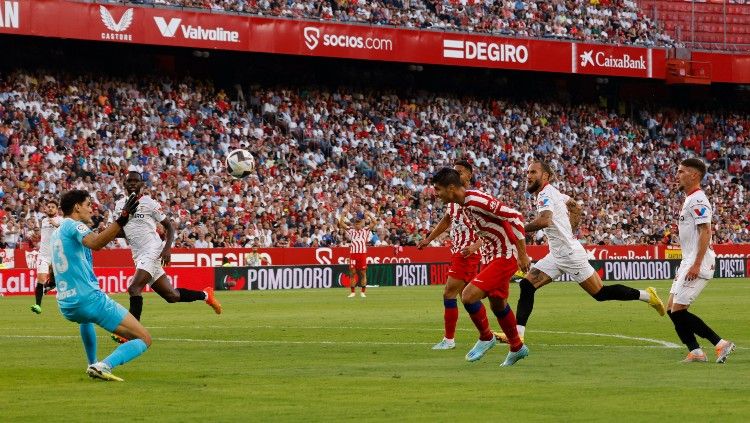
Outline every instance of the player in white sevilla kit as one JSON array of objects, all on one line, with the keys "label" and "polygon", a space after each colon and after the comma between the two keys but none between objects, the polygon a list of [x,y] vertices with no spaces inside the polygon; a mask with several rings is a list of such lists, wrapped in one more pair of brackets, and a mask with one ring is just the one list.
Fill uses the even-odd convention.
[{"label": "player in white sevilla kit", "polygon": [[[625,301],[642,300],[655,308],[660,315],[664,315],[664,305],[654,289],[638,290],[619,284],[603,286],[600,276],[588,262],[587,253],[581,243],[574,236],[569,213],[569,209],[577,213],[578,206],[575,201],[550,184],[553,174],[551,167],[543,161],[533,161],[527,169],[527,192],[536,195],[537,217],[524,226],[526,233],[543,230],[549,241],[549,254],[533,265],[528,273],[519,283],[520,295],[517,305],[518,332],[523,338],[526,325],[533,308],[535,291],[563,274],[567,274],[574,280],[590,295],[598,301],[618,300]],[[500,340],[505,341],[501,335]]]},{"label": "player in white sevilla kit", "polygon": [[706,172],[706,166],[700,159],[690,158],[682,161],[678,168],[677,175],[679,190],[685,193],[686,197],[679,215],[679,239],[683,257],[671,288],[668,303],[668,314],[673,323],[678,336],[690,351],[683,362],[706,362],[708,359],[700,347],[695,335],[708,339],[715,347],[716,363],[724,363],[729,355],[735,348],[735,344],[718,336],[702,319],[687,310],[713,276],[716,256],[711,247],[711,233],[712,207],[706,195],[699,185]]},{"label": "player in white sevilla kit", "polygon": [[450,168],[443,168],[433,176],[432,181],[437,196],[445,203],[456,203],[462,206],[463,211],[470,219],[477,233],[482,239],[482,269],[461,293],[462,302],[479,332],[479,339],[466,356],[467,361],[478,361],[486,352],[496,344],[495,336],[490,329],[485,310],[481,300],[485,297],[489,298],[491,308],[510,344],[510,351],[501,366],[510,366],[529,355],[529,350],[518,335],[516,327],[516,318],[507,302],[510,279],[519,268],[524,271],[528,270],[530,261],[526,253],[523,220],[521,213],[482,191],[465,189],[459,172]]},{"label": "player in white sevilla kit", "polygon": [[[371,235],[372,230],[375,226],[377,222],[372,216],[365,218],[370,221],[368,225],[364,218],[355,220],[353,228],[344,221],[349,209],[347,205],[345,208],[338,221],[338,226],[347,231],[347,235],[350,239],[350,287],[351,291],[348,297],[351,298],[355,297],[355,289],[358,284],[360,287],[360,296],[365,299],[367,280],[366,276],[367,264],[367,243]],[[355,283],[355,275],[357,280]]]},{"label": "player in white sevilla kit", "polygon": [[[481,255],[478,251],[482,244],[481,240],[475,232],[469,217],[463,212],[462,207],[455,203],[447,203],[446,212],[444,216],[427,237],[418,244],[419,249],[426,247],[449,228],[451,241],[451,263],[443,293],[444,313],[444,326],[445,330],[443,339],[431,349],[446,350],[455,348],[455,332],[458,316],[457,297],[469,282],[474,279],[478,271]],[[466,161],[457,161],[453,168],[459,172],[463,184],[468,190],[472,177],[472,165]]]},{"label": "player in white sevilla kit", "polygon": [[58,228],[63,218],[59,215],[57,201],[49,199],[45,205],[45,211],[47,215],[41,221],[39,250],[36,263],[37,277],[37,282],[35,288],[35,304],[31,306],[31,311],[37,314],[42,312],[41,305],[44,293],[53,287],[48,286],[51,257],[51,247],[50,242],[52,233]]},{"label": "player in white sevilla kit", "polygon": [[[198,291],[181,288],[175,289],[171,284],[162,266],[168,265],[171,257],[171,248],[174,237],[174,227],[170,218],[163,213],[159,204],[147,194],[139,198],[139,207],[118,236],[124,236],[131,248],[134,261],[136,268],[136,272],[127,290],[130,296],[130,312],[136,319],[140,320],[143,303],[142,291],[147,284],[164,299],[169,303],[182,302],[204,301],[213,308],[216,314],[220,314],[222,310],[220,303],[215,299],[212,286],[207,287],[202,291]],[[126,193],[139,195],[144,183],[140,172],[130,171],[124,183]],[[163,242],[156,230],[156,224],[161,224],[165,229],[167,239]],[[127,199],[123,198],[116,203],[114,214],[118,216]],[[124,339],[113,336],[116,341],[123,343]]]}]

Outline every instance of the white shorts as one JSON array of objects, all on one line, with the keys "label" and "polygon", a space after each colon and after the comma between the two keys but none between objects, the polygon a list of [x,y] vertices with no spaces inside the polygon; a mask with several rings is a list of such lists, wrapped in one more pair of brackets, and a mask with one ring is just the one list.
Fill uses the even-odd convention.
[{"label": "white shorts", "polygon": [[709,259],[705,259],[701,267],[698,277],[691,281],[685,281],[685,276],[691,265],[687,263],[681,263],[677,271],[677,275],[669,292],[673,295],[673,303],[683,305],[691,305],[702,291],[713,276],[714,270],[714,265],[715,255],[706,253],[706,255],[712,257]]},{"label": "white shorts", "polygon": [[161,277],[166,274],[162,266],[160,256],[160,252],[156,252],[154,253],[144,254],[138,257],[134,257],[134,261],[136,269],[144,270],[151,275],[151,280],[146,284],[150,286]]},{"label": "white shorts", "polygon": [[571,279],[579,283],[583,282],[594,274],[596,270],[588,263],[588,254],[584,251],[574,251],[570,256],[563,258],[559,258],[555,257],[550,253],[536,263],[531,266],[544,273],[554,280],[560,277],[563,273],[569,275]]},{"label": "white shorts", "polygon": [[36,267],[37,274],[49,274],[49,267],[50,263],[48,258],[41,256],[43,255],[38,255],[36,261]]}]

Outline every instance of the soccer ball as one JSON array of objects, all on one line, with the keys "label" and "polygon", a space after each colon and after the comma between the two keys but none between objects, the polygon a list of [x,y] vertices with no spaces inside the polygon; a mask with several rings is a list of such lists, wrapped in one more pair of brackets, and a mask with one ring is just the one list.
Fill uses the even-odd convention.
[{"label": "soccer ball", "polygon": [[242,149],[238,149],[230,152],[226,158],[226,165],[227,171],[233,178],[243,178],[253,173],[255,166],[255,161],[253,156],[249,151]]}]

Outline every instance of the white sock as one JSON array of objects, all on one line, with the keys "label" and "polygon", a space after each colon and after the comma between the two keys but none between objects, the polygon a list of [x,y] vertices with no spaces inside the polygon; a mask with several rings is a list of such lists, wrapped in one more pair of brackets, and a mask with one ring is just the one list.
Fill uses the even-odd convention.
[{"label": "white sock", "polygon": [[650,296],[649,293],[644,290],[639,290],[640,295],[639,300],[644,302],[648,302],[650,300]]},{"label": "white sock", "polygon": [[704,355],[704,353],[700,347],[699,348],[692,350],[691,353],[697,355]]},{"label": "white sock", "polygon": [[523,337],[525,332],[525,326],[519,325],[517,325],[517,331],[519,335],[519,336]]}]

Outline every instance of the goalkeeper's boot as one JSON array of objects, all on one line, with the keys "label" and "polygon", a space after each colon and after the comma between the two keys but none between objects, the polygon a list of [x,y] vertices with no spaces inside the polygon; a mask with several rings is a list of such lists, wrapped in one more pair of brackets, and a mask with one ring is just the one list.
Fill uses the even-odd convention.
[{"label": "goalkeeper's boot", "polygon": [[99,362],[88,366],[86,373],[92,378],[99,379],[107,381],[112,381],[123,382],[124,380],[116,376],[111,373],[111,368],[103,362]]}]

